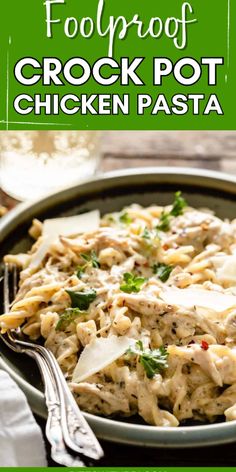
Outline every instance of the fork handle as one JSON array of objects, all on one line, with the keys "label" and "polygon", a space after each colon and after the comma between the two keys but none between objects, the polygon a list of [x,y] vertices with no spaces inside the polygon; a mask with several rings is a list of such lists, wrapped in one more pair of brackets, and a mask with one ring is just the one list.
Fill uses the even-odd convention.
[{"label": "fork handle", "polygon": [[15,343],[21,346],[27,352],[30,350],[39,354],[46,361],[53,383],[58,394],[60,417],[63,439],[65,443],[69,448],[85,457],[97,460],[103,457],[104,453],[97,439],[81,412],[72,394],[56,359],[51,351],[43,346],[15,339]]},{"label": "fork handle", "polygon": [[85,465],[79,457],[73,457],[66,448],[63,436],[63,430],[61,422],[61,415],[60,400],[53,386],[51,371],[45,358],[38,352],[34,350],[26,349],[25,353],[34,358],[39,366],[44,384],[45,390],[45,398],[48,411],[48,416],[46,424],[46,436],[51,446],[51,456],[56,463],[69,467],[84,467]]},{"label": "fork handle", "polygon": [[83,416],[68,386],[61,370],[52,352],[46,348],[41,346],[37,346],[44,357],[47,361],[53,375],[54,375],[57,385],[61,408],[61,421],[63,432],[63,436],[67,446],[73,449],[87,457],[97,460],[103,456],[103,451],[96,437]]}]

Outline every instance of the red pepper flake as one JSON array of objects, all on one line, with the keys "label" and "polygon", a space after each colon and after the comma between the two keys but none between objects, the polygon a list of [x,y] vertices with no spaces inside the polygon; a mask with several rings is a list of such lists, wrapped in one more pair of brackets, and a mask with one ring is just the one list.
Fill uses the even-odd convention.
[{"label": "red pepper flake", "polygon": [[209,345],[206,341],[202,340],[201,344],[201,348],[206,351],[208,350],[209,346]]},{"label": "red pepper flake", "polygon": [[169,246],[166,244],[163,245],[163,250],[165,250],[165,251],[169,249]]}]

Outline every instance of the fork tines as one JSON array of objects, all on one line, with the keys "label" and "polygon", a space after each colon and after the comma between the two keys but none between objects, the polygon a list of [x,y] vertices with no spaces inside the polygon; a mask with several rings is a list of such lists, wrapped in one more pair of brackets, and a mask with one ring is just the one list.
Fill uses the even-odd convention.
[{"label": "fork tines", "polygon": [[4,281],[3,290],[4,310],[5,312],[9,312],[11,304],[14,300],[16,296],[18,288],[18,269],[16,265],[14,264],[10,264],[6,263],[5,265],[4,263]]}]

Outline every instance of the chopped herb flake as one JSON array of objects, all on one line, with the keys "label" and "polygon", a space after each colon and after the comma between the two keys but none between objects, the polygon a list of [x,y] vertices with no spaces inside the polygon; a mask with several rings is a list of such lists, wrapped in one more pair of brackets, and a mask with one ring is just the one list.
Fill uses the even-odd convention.
[{"label": "chopped herb flake", "polygon": [[157,229],[161,231],[166,232],[170,230],[170,225],[171,217],[176,217],[183,214],[183,210],[187,205],[187,204],[186,200],[182,197],[182,193],[179,191],[175,193],[175,199],[172,208],[170,212],[165,212],[163,211],[160,217],[160,220]]},{"label": "chopped herb flake", "polygon": [[101,267],[100,266],[100,264],[96,254],[95,251],[91,251],[91,253],[89,254],[84,254],[86,253],[81,254],[81,257],[86,261],[92,264],[92,267],[97,268]]},{"label": "chopped herb flake", "polygon": [[162,282],[166,282],[168,279],[173,269],[173,266],[164,264],[165,263],[156,263],[158,264],[154,264],[152,268],[153,269],[153,273],[158,276],[158,277]]},{"label": "chopped herb flake", "polygon": [[83,273],[84,273],[87,266],[87,263],[86,265],[77,267],[76,276],[80,279]]},{"label": "chopped herb flake", "polygon": [[146,374],[148,378],[153,378],[155,374],[161,372],[168,367],[167,358],[168,360],[168,353],[165,347],[163,346],[158,349],[151,350],[149,349],[144,349],[142,341],[138,341],[135,346],[131,347],[128,351],[128,353],[138,355],[140,363],[144,367]]},{"label": "chopped herb flake", "polygon": [[142,237],[143,239],[147,239],[150,240],[152,235],[150,231],[146,228],[145,228],[143,232]]},{"label": "chopped herb flake", "polygon": [[90,254],[82,253],[80,255],[85,261],[90,262],[91,261],[91,257]]},{"label": "chopped herb flake", "polygon": [[154,229],[149,230],[148,228],[145,228],[141,234],[143,241],[144,248],[148,251],[152,250],[153,247],[157,247],[159,245],[160,241],[157,231]]},{"label": "chopped herb flake", "polygon": [[145,283],[146,279],[142,277],[136,276],[134,274],[130,273],[125,273],[123,276],[124,281],[122,285],[120,286],[120,290],[124,292],[129,293],[136,292],[137,294],[140,290],[143,284]]},{"label": "chopped herb flake", "polygon": [[107,218],[108,221],[111,222],[115,222],[115,220],[114,216],[110,215],[108,215]]},{"label": "chopped herb flake", "polygon": [[73,321],[74,321],[76,317],[80,316],[80,315],[85,313],[81,312],[79,308],[69,308],[65,310],[65,311],[61,316],[60,314],[60,318],[55,328],[57,330],[65,330],[68,325]]},{"label": "chopped herb flake", "polygon": [[70,296],[72,307],[73,308],[79,308],[79,310],[84,311],[86,311],[89,307],[91,302],[92,303],[96,298],[97,294],[95,290],[91,289],[85,292],[80,292],[68,290],[66,290],[66,293]]},{"label": "chopped herb flake", "polygon": [[183,214],[183,210],[187,205],[187,204],[186,200],[182,197],[182,193],[179,191],[175,193],[175,198],[171,212],[170,211],[171,215],[176,217]]},{"label": "chopped herb flake", "polygon": [[169,231],[170,227],[170,213],[162,212],[159,223],[157,227],[158,230],[165,232]]},{"label": "chopped herb flake", "polygon": [[91,253],[81,253],[80,255],[86,262],[87,263],[82,266],[80,266],[77,268],[77,272],[76,274],[78,278],[81,278],[81,276],[85,271],[87,267],[100,268],[100,264],[96,254],[95,251],[91,251]]},{"label": "chopped herb flake", "polygon": [[128,225],[132,223],[132,219],[131,218],[128,214],[127,212],[122,212],[119,217],[120,222],[126,225]]}]

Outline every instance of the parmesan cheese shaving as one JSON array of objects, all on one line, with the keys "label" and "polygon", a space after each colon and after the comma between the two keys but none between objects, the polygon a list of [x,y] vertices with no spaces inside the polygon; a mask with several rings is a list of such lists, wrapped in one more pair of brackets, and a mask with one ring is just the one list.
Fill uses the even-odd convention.
[{"label": "parmesan cheese shaving", "polygon": [[114,335],[107,338],[98,338],[94,340],[89,344],[85,348],[82,353],[76,366],[73,375],[72,382],[80,382],[100,371],[115,361],[123,355],[134,341],[125,336],[118,337]]},{"label": "parmesan cheese shaving", "polygon": [[72,236],[86,232],[91,232],[97,230],[99,226],[100,220],[100,214],[98,210],[95,210],[90,212],[70,217],[57,218],[53,219],[46,219],[43,224],[42,236],[52,236],[56,237],[60,235],[65,236]]},{"label": "parmesan cheese shaving", "polygon": [[60,236],[73,236],[87,232],[95,231],[99,228],[100,220],[100,214],[98,210],[93,211],[89,212],[83,214],[70,217],[57,218],[53,219],[48,219],[44,221],[43,226],[42,237],[42,241],[36,252],[32,256],[31,263],[30,261],[29,267],[33,269],[37,268],[43,260],[51,244]]},{"label": "parmesan cheese shaving", "polygon": [[222,266],[222,267],[217,270],[217,275],[220,280],[224,282],[236,283],[236,255],[231,255],[233,256],[227,256],[224,258],[224,262]]},{"label": "parmesan cheese shaving", "polygon": [[211,290],[195,289],[187,289],[169,288],[161,294],[161,298],[167,303],[171,305],[178,305],[187,308],[191,308],[195,306],[200,307],[207,308],[213,310],[217,312],[223,312],[231,308],[236,305],[236,296],[224,294],[216,291]]},{"label": "parmesan cheese shaving", "polygon": [[32,256],[29,266],[31,269],[35,269],[36,268],[40,265],[44,258],[46,254],[48,249],[52,243],[55,238],[51,236],[47,236],[49,237],[43,237],[40,245],[37,250]]}]

